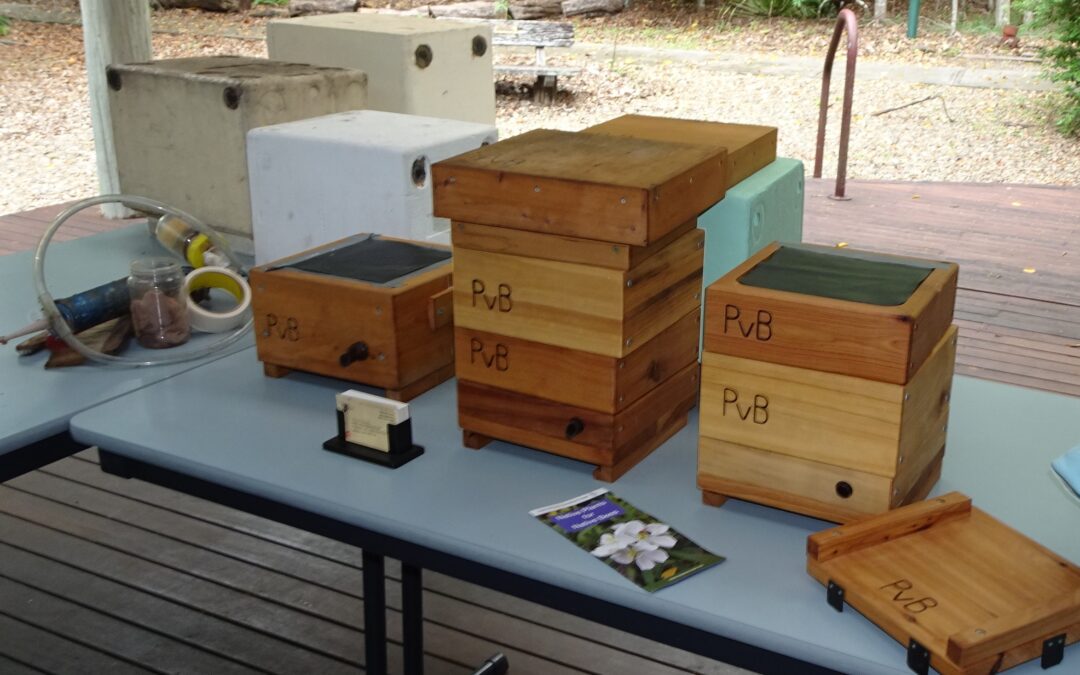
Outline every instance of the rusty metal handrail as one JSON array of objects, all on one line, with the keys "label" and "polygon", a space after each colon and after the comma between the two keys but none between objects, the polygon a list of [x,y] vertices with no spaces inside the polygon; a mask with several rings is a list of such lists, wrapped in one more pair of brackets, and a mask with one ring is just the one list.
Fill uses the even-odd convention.
[{"label": "rusty metal handrail", "polygon": [[833,35],[825,61],[819,115],[817,141],[813,177],[821,178],[831,76],[836,52],[841,35],[846,29],[847,37],[847,56],[837,175],[835,191],[831,198],[839,200],[851,199],[845,196],[846,171],[852,102],[858,44],[858,32],[856,15],[850,9],[842,9],[839,13]]}]

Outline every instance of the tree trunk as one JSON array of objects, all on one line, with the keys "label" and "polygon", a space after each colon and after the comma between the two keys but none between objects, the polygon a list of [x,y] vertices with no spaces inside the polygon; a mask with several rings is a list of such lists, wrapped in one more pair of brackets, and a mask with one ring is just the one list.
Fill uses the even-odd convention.
[{"label": "tree trunk", "polygon": [[997,0],[996,22],[995,23],[996,27],[1001,28],[1011,23],[1010,19],[1011,13],[1011,0]]},{"label": "tree trunk", "polygon": [[887,0],[874,0],[874,6],[873,17],[875,21],[883,20],[887,14]]},{"label": "tree trunk", "polygon": [[564,0],[562,3],[562,12],[566,16],[612,14],[620,12],[624,9],[624,4],[623,0]]},{"label": "tree trunk", "polygon": [[[99,189],[102,194],[120,193],[106,74],[106,66],[115,63],[143,62],[152,60],[150,16],[149,4],[144,0],[82,0],[81,10],[92,126],[95,143]],[[130,210],[120,204],[106,204],[100,208],[106,218],[122,218],[130,215]]]},{"label": "tree trunk", "polygon": [[350,12],[355,12],[359,3],[357,0],[289,0],[288,7],[289,16],[300,16],[318,14],[326,14]]},{"label": "tree trunk", "polygon": [[951,5],[950,35],[954,35],[958,32],[958,27],[959,0],[952,0]]},{"label": "tree trunk", "polygon": [[546,18],[560,15],[562,13],[561,0],[513,0],[509,7],[511,17],[516,20],[525,20]]}]

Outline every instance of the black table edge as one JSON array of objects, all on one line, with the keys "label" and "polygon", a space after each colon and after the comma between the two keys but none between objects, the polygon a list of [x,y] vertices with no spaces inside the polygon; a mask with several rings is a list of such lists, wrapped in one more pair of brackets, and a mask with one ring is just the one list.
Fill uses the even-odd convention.
[{"label": "black table edge", "polygon": [[7,481],[40,468],[86,449],[91,446],[75,441],[67,430],[0,455],[0,484]]}]

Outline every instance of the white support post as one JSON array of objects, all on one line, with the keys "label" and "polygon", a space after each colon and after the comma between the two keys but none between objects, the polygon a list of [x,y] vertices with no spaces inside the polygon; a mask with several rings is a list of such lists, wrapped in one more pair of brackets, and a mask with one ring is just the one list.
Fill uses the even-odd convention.
[{"label": "white support post", "polygon": [[[120,192],[117,171],[105,67],[112,63],[149,61],[152,57],[149,3],[145,0],[81,0],[81,9],[89,95],[100,192],[104,194]],[[109,218],[122,218],[130,215],[130,211],[118,203],[101,206],[103,215]]]},{"label": "white support post", "polygon": [[959,0],[952,0],[951,5],[950,35],[955,35],[958,31]]},{"label": "white support post", "polygon": [[1011,23],[1011,0],[997,0],[995,23],[996,27],[1001,28]]},{"label": "white support post", "polygon": [[887,0],[874,0],[873,20],[877,21],[881,21],[887,16]]}]

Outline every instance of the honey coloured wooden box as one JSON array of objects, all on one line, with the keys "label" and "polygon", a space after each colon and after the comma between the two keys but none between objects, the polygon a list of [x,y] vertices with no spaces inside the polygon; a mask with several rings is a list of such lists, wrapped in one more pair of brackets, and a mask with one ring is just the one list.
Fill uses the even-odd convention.
[{"label": "honey coloured wooden box", "polygon": [[802,244],[771,244],[707,288],[704,340],[705,351],[899,384],[904,384],[919,370],[952,322],[958,271],[956,264]]},{"label": "honey coloured wooden box", "polygon": [[664,142],[638,138],[544,130],[536,130],[433,164],[434,215],[456,221],[639,246],[651,244],[722,199],[728,181],[725,175],[726,151],[720,146]]},{"label": "honey coloured wooden box", "polygon": [[[974,507],[967,496],[954,492],[849,525],[818,532],[808,538],[808,573],[828,588],[826,597],[835,610],[850,605],[907,648],[907,663],[915,672],[926,673],[931,666],[943,675],[978,675],[1001,672],[1037,657],[1045,669],[1077,654],[1064,654],[1065,645],[1080,641],[1080,568]],[[1074,673],[1078,667],[1072,663],[1059,671]]]},{"label": "honey coloured wooden box", "polygon": [[449,247],[366,234],[351,237],[250,270],[257,351],[267,376],[280,377],[292,370],[308,371],[385,389],[388,397],[407,401],[453,376],[453,351],[452,262]]},{"label": "honey coloured wooden box", "polygon": [[713,122],[641,115],[625,115],[585,129],[582,133],[592,133],[640,138],[660,141],[720,146],[726,148],[726,187],[730,188],[776,160],[777,128],[765,126]]},{"label": "honey coloured wooden box", "polygon": [[471,448],[478,448],[498,439],[597,465],[593,475],[599,480],[614,481],[687,424],[687,414],[697,402],[699,367],[695,361],[656,386],[633,403],[614,414],[601,412],[458,379],[458,401],[459,423],[464,431],[464,444]]},{"label": "honey coloured wooden box", "polygon": [[944,453],[956,346],[957,327],[950,327],[916,375],[905,385],[901,385],[707,352],[703,354],[698,482],[707,503],[717,503],[726,497],[737,497],[841,523],[876,514],[925,497],[938,478]]},{"label": "honey coloured wooden box", "polygon": [[611,258],[627,260],[628,268],[600,266],[581,262],[565,262],[593,255],[594,242],[577,243],[569,238],[547,236],[546,257],[520,255],[469,248],[458,235],[458,222],[453,227],[454,257],[457,282],[454,287],[455,323],[462,328],[622,359],[700,306],[704,234],[689,222],[680,227],[678,236],[668,244],[665,237],[648,251],[628,252],[625,257],[610,252],[614,245],[605,244]]}]

